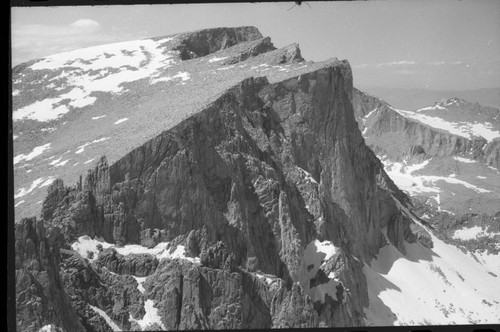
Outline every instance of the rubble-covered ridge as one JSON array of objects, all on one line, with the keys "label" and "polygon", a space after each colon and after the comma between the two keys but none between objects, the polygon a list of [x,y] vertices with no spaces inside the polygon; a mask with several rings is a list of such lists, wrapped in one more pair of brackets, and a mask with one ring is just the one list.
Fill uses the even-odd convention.
[{"label": "rubble-covered ridge", "polygon": [[193,32],[91,47],[57,54],[16,66],[13,70],[13,123],[16,220],[39,214],[46,187],[57,177],[71,184],[104,154],[112,162],[193,114],[200,111],[237,83],[250,76],[266,76],[272,83],[321,68],[325,63],[305,62],[296,43],[277,49],[268,37],[263,37],[255,27],[209,29]]}]

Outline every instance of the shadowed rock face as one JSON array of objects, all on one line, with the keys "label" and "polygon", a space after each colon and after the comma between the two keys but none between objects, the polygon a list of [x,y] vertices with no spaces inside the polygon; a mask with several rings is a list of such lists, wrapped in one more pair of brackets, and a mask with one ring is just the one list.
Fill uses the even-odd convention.
[{"label": "shadowed rock face", "polygon": [[498,169],[500,169],[500,140],[497,139],[487,144],[484,148],[484,153],[486,160],[487,165],[489,165]]},{"label": "shadowed rock face", "polygon": [[[387,229],[387,238],[404,253],[403,240],[414,243],[417,239],[410,228],[410,221],[402,216],[392,197],[407,205],[408,199],[386,175],[380,162],[365,144],[355,119],[352,102],[353,92],[350,65],[345,61],[333,61],[320,69],[272,84],[264,77],[246,79],[227,91],[204,109],[135,149],[110,165],[105,157],[72,187],[67,187],[59,180],[50,185],[42,210],[42,216],[50,234],[62,233],[60,242],[70,244],[81,236],[100,237],[119,246],[132,243],[153,247],[160,242],[170,241],[172,247],[183,244],[189,257],[200,256],[200,265],[181,259],[157,259],[149,255],[135,255],[124,257],[107,248],[92,262],[67,254],[61,264],[64,287],[71,295],[71,302],[84,326],[97,329],[100,323],[91,306],[100,308],[122,328],[134,330],[144,314],[146,300],[153,300],[162,324],[168,329],[363,326],[363,309],[369,305],[362,261],[369,261],[386,242],[382,232]],[[299,283],[305,248],[316,239],[333,243],[339,250],[314,277],[313,287],[329,281],[328,273],[334,272],[338,280],[335,297],[328,295],[315,302]],[[201,56],[242,40],[237,31],[224,32],[210,39],[201,32],[193,34],[184,43],[187,54]],[[294,45],[282,50],[279,61],[302,61],[298,47]],[[253,46],[270,45],[251,29],[245,40],[257,40]],[[141,292],[134,277],[146,278]],[[257,276],[256,272],[274,276],[273,282]],[[208,49],[203,40],[207,38],[211,40]]]},{"label": "shadowed rock face", "polygon": [[184,39],[182,35],[180,45],[176,47],[181,53],[181,59],[184,60],[202,57],[219,50],[227,48],[243,42],[253,41],[264,37],[262,35],[255,27],[247,26],[249,27],[229,28],[206,29],[194,32],[187,33]]},{"label": "shadowed rock face", "polygon": [[48,236],[42,222],[33,218],[24,220],[15,226],[16,309],[16,329],[20,331],[36,331],[43,326],[52,324],[67,331],[85,331],[74,310],[70,305],[59,275],[59,248],[61,239],[55,231]]}]

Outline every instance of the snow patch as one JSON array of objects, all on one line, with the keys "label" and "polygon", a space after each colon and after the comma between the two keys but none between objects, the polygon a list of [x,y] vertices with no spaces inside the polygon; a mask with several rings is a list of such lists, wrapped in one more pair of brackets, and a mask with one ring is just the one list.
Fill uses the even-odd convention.
[{"label": "snow patch", "polygon": [[120,119],[113,123],[115,124],[115,125],[123,122],[128,121],[128,118],[124,118]]},{"label": "snow patch", "polygon": [[189,261],[195,264],[200,264],[200,257],[187,257],[185,254],[185,248],[182,244],[177,246],[172,254],[168,248],[170,242],[162,242],[158,244],[153,248],[149,248],[136,244],[129,244],[121,247],[117,247],[113,244],[107,243],[101,238],[92,239],[87,235],[80,237],[77,241],[72,244],[72,248],[76,251],[79,252],[82,257],[87,257],[87,251],[91,251],[94,252],[93,260],[97,258],[98,252],[96,246],[101,243],[103,249],[110,248],[114,248],[118,254],[125,256],[132,254],[149,254],[156,257],[160,260],[163,258],[176,259],[181,259]]},{"label": "snow patch", "polygon": [[214,57],[208,60],[209,63],[216,62],[223,60],[229,57]]},{"label": "snow patch", "polygon": [[14,195],[15,200],[17,198],[18,198],[22,197],[30,193],[37,188],[40,184],[43,184],[52,178],[50,177],[49,176],[47,181],[45,177],[40,177],[42,178],[35,179],[32,183],[30,187],[26,190],[24,187],[19,189],[17,194]]},{"label": "snow patch", "polygon": [[338,252],[338,248],[335,247],[331,241],[320,242],[319,240],[314,240],[305,248],[299,269],[295,276],[293,277],[294,281],[299,283],[307,294],[309,295],[313,302],[318,301],[325,302],[325,295],[327,294],[335,300],[337,301],[336,292],[339,282],[331,272],[329,275],[329,281],[310,288],[310,280],[316,277],[318,271],[322,265]]},{"label": "snow patch", "polygon": [[385,157],[379,157],[384,165],[384,169],[389,176],[399,188],[407,192],[411,195],[417,193],[441,193],[440,187],[436,186],[436,182],[443,181],[452,184],[457,184],[480,193],[487,193],[492,191],[481,188],[462,180],[457,179],[453,176],[446,177],[440,176],[418,175],[412,175],[412,173],[425,167],[429,162],[429,160],[423,162],[423,163],[412,165],[407,165],[404,163],[393,163],[383,158]]},{"label": "snow patch", "polygon": [[478,226],[473,226],[475,227],[467,228],[463,228],[455,231],[452,237],[455,239],[465,240],[464,241],[475,239],[482,237],[493,237],[499,235],[500,235],[500,233],[494,233],[496,232],[491,233],[487,231],[483,228]]},{"label": "snow patch", "polygon": [[223,70],[227,70],[231,69],[235,67],[235,65],[229,65],[231,66],[221,67],[216,69],[221,71]]},{"label": "snow patch", "polygon": [[14,165],[22,161],[28,161],[42,154],[42,153],[50,148],[51,143],[48,143],[43,145],[35,147],[30,153],[26,155],[22,154],[19,155],[14,157]]},{"label": "snow patch", "polygon": [[[57,163],[52,166],[56,167],[60,167],[65,165],[70,159],[68,159]],[[61,159],[60,157],[59,160]]]},{"label": "snow patch", "polygon": [[56,332],[63,331],[60,328],[53,324],[49,324],[42,327],[37,331],[40,332]]},{"label": "snow patch", "polygon": [[86,164],[90,163],[96,159],[97,158],[94,158],[90,159],[84,162],[84,164]]},{"label": "snow patch", "polygon": [[147,277],[137,277],[133,276],[133,278],[137,281],[138,285],[137,288],[143,295],[145,291],[145,289],[143,286],[143,283],[146,281]]},{"label": "snow patch", "polygon": [[162,324],[161,318],[158,313],[158,309],[154,306],[154,301],[149,299],[144,302],[145,314],[143,318],[139,320],[133,319],[131,315],[129,317],[129,321],[131,322],[135,322],[140,326],[142,330],[146,330],[147,327],[152,324],[158,324],[162,329],[166,330],[166,328],[163,323]]},{"label": "snow patch", "polygon": [[116,323],[102,310],[94,306],[90,305],[89,305],[92,309],[102,317],[104,318],[107,323],[111,328],[114,331],[122,331]]},{"label": "snow patch", "polygon": [[106,117],[106,115],[102,115],[100,116],[93,117],[90,119],[95,120],[96,120]]},{"label": "snow patch", "polygon": [[53,106],[65,99],[70,99],[68,106],[81,108],[93,104],[97,99],[90,94],[97,91],[118,93],[123,90],[122,84],[154,76],[174,63],[172,51],[164,54],[165,48],[161,41],[156,41],[148,39],[96,46],[61,53],[49,56],[33,64],[28,68],[35,71],[44,69],[55,70],[65,69],[60,75],[52,77],[51,81],[60,80],[67,86],[73,86],[72,90],[55,98],[51,98],[36,102],[13,112],[13,120],[30,119],[41,121],[47,121],[55,119],[70,111],[64,104],[57,107]]},{"label": "snow patch", "polygon": [[477,161],[466,158],[460,157],[454,156],[456,157],[453,157],[454,160],[464,163],[473,163],[477,162]]},{"label": "snow patch", "polygon": [[484,123],[477,123],[455,122],[447,121],[441,118],[426,115],[416,112],[408,111],[392,108],[395,111],[404,117],[413,119],[431,127],[446,131],[452,134],[464,137],[470,139],[475,136],[479,136],[484,138],[489,142],[500,136],[500,132],[493,130],[492,124]]},{"label": "snow patch", "polygon": [[154,84],[160,82],[165,82],[172,81],[176,79],[181,79],[182,82],[184,82],[190,79],[190,74],[187,72],[178,72],[177,74],[173,76],[161,77],[156,76],[151,79],[151,83]]},{"label": "snow patch", "polygon": [[79,146],[77,151],[74,153],[79,154],[83,152],[84,152],[85,148],[86,147],[90,145],[104,141],[110,138],[111,137],[105,137],[98,139],[94,140],[91,142],[86,143],[83,145]]},{"label": "snow patch", "polygon": [[29,119],[38,121],[45,122],[56,119],[70,111],[65,105],[54,106],[58,103],[62,101],[62,98],[48,98],[43,100],[34,102],[34,103],[13,111],[12,117],[13,121],[17,121],[25,119]]},{"label": "snow patch", "polygon": [[25,203],[25,200],[22,200],[20,201],[13,206],[16,207],[17,207],[22,204]]},{"label": "snow patch", "polygon": [[259,271],[254,274],[260,279],[264,279],[269,286],[278,280],[276,276],[269,274],[265,274],[260,271]]}]

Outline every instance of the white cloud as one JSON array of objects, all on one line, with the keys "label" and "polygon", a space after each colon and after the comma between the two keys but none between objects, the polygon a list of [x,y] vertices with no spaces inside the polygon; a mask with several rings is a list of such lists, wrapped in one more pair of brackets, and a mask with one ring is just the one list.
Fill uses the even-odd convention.
[{"label": "white cloud", "polygon": [[384,63],[380,63],[376,65],[377,67],[392,66],[396,66],[411,65],[415,65],[416,63],[415,61],[407,60],[403,60],[401,61],[396,61]]},{"label": "white cloud", "polygon": [[390,72],[393,74],[402,75],[410,75],[418,73],[416,71],[408,70],[396,70],[398,71],[394,71]]},{"label": "white cloud", "polygon": [[75,28],[81,30],[93,32],[99,30],[101,25],[97,22],[93,20],[89,19],[80,19],[70,24],[70,27]]}]

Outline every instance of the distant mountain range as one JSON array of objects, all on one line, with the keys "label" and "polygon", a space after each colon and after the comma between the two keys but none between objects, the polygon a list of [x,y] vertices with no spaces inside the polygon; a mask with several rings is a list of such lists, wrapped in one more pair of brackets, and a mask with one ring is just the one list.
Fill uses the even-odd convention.
[{"label": "distant mountain range", "polygon": [[414,110],[422,108],[437,102],[444,101],[456,97],[472,102],[476,102],[484,106],[500,108],[500,87],[496,88],[491,88],[472,90],[459,91],[455,90],[433,90],[421,89],[399,88],[391,88],[371,86],[357,85],[357,87],[366,92],[383,99],[394,107],[407,110]]},{"label": "distant mountain range", "polygon": [[452,98],[413,111],[403,110],[392,106],[382,100],[355,89],[354,100],[355,113],[358,119],[358,123],[366,142],[386,166],[386,170],[399,187],[413,196],[425,197],[429,204],[436,206],[438,210],[442,209],[461,214],[470,212],[477,213],[486,212],[493,214],[500,211],[500,112],[497,108],[484,107],[477,103],[472,103],[459,98]]}]

